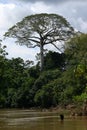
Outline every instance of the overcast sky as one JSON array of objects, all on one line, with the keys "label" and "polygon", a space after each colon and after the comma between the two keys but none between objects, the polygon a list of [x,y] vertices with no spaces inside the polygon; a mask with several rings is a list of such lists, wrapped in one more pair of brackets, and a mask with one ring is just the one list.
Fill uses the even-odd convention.
[{"label": "overcast sky", "polygon": [[[55,13],[61,15],[67,19],[74,28],[80,31],[87,33],[87,0],[0,0],[0,39],[1,39],[3,35],[8,29],[9,28],[19,21],[21,21],[25,16],[34,14],[39,13]],[[30,49],[24,46],[20,46],[15,44],[12,39],[8,40],[8,39],[4,41],[3,44],[6,44],[7,48],[7,52],[9,53],[9,58],[14,57],[20,57],[26,60],[29,59],[34,59],[35,56],[38,51],[38,49]]]}]

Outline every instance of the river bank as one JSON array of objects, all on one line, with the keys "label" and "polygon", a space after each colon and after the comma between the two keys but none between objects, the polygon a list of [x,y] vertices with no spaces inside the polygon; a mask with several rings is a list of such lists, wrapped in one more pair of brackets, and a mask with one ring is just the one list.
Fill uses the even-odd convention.
[{"label": "river bank", "polygon": [[85,109],[84,106],[82,106],[70,105],[72,104],[68,105],[64,107],[59,106],[55,107],[47,108],[49,109],[43,108],[36,108],[31,110],[35,110],[43,112],[55,112],[53,113],[57,112],[58,114],[62,114],[70,116],[87,116],[87,110],[85,105]]},{"label": "river bank", "polygon": [[[4,108],[5,111],[5,109],[8,110],[6,109],[11,110],[17,110],[15,109],[19,110],[22,109],[20,110],[25,110],[26,112],[26,110],[34,112],[36,111],[39,112],[47,112],[58,113],[59,115],[62,114],[69,116],[87,116],[87,107],[85,104],[84,106],[78,105],[68,104],[70,105],[64,106],[59,106],[47,108],[42,108],[38,107],[32,108]],[[2,110],[1,108],[0,110]]]}]

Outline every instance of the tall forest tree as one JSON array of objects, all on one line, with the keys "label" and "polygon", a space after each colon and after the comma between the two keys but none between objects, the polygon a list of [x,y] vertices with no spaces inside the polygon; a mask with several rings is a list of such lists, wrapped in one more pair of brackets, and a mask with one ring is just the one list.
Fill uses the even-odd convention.
[{"label": "tall forest tree", "polygon": [[43,14],[37,14],[25,17],[21,22],[19,22],[15,25],[10,28],[9,29],[5,34],[4,36],[7,37],[16,38],[16,42],[18,42],[20,46],[21,45],[25,45],[30,48],[32,48],[39,47],[40,49],[40,58],[41,66],[41,70],[43,70],[44,66],[44,46],[48,44],[52,44],[54,46],[60,51],[61,51],[57,45],[56,43],[59,41],[59,42],[64,41],[71,37],[74,33],[74,29],[73,28],[66,19],[59,15],[55,14],[47,14],[41,13]]}]

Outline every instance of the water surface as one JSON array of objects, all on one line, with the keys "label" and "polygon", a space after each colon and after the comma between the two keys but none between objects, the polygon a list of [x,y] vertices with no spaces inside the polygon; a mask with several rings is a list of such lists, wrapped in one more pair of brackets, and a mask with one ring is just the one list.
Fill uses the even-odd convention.
[{"label": "water surface", "polygon": [[41,112],[26,110],[0,110],[0,130],[87,130],[87,118],[85,117],[79,117],[73,118],[66,116],[65,117],[64,121],[61,121],[59,117],[59,114],[55,112]]}]

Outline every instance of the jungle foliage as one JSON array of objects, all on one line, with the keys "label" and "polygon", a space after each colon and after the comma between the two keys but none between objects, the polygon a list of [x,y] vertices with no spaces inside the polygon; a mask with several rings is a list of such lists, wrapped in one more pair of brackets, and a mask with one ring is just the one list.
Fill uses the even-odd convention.
[{"label": "jungle foliage", "polygon": [[6,56],[7,54],[5,50],[6,46],[2,46],[0,43],[0,108],[25,108],[38,107],[45,108],[54,107],[60,105],[66,106],[66,105],[74,103],[75,104],[79,103],[81,104],[86,98],[87,100],[87,34],[82,34],[77,36],[76,36],[67,42],[66,41],[64,49],[65,47],[64,53],[59,54],[58,52],[54,52],[50,51],[45,55],[44,60],[45,62],[44,67],[44,71],[40,73],[40,67],[38,64],[31,66],[32,61],[28,61],[24,62],[24,60],[19,57],[17,58],[7,59]]}]

